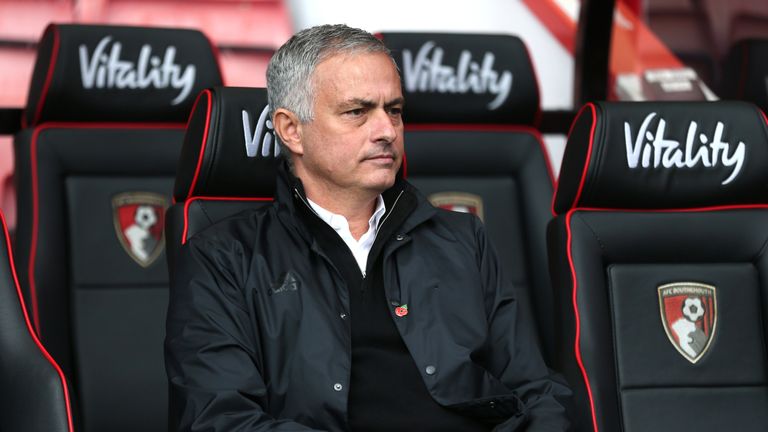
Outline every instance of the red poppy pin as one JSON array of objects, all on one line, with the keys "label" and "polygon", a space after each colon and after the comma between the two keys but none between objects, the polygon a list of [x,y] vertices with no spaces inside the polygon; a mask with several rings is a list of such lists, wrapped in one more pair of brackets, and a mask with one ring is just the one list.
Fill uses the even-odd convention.
[{"label": "red poppy pin", "polygon": [[402,317],[408,314],[408,307],[407,303],[402,305],[395,308],[395,313],[398,317]]}]

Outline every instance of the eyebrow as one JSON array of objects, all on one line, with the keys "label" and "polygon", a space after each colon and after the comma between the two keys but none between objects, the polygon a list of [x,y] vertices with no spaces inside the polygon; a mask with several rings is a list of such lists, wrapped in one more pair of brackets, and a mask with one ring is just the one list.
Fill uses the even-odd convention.
[{"label": "eyebrow", "polygon": [[393,106],[400,105],[404,105],[404,101],[405,102],[403,97],[399,97],[397,98],[385,103],[384,106],[385,108],[389,108]]},{"label": "eyebrow", "polygon": [[[355,106],[359,106],[368,109],[376,107],[377,103],[371,100],[359,98],[351,98],[341,103],[340,106],[344,108],[349,107]],[[404,98],[399,97],[389,101],[385,102],[384,107],[389,108],[396,105],[404,104]]]}]

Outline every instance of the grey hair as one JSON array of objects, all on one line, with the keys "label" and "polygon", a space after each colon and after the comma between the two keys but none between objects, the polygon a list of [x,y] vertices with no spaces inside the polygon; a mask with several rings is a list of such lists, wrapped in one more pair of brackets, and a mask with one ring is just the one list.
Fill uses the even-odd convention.
[{"label": "grey hair", "polygon": [[[313,109],[315,91],[313,77],[316,67],[323,61],[333,55],[359,53],[386,53],[396,65],[390,51],[381,40],[366,31],[341,24],[335,25],[322,25],[305,29],[297,33],[278,49],[269,62],[266,75],[269,109],[269,116],[274,122],[274,113],[276,109],[283,108],[296,114],[299,120],[304,123],[311,122],[314,116]],[[290,160],[289,153],[277,136],[283,155]]]}]

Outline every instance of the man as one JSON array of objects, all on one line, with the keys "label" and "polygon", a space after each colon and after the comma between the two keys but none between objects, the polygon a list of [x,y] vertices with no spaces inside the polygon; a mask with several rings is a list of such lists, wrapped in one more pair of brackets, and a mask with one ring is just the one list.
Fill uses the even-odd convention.
[{"label": "man", "polygon": [[513,286],[503,278],[496,258],[477,217],[435,209],[411,185],[397,177],[404,155],[402,113],[404,103],[399,75],[387,48],[368,32],[338,25],[314,27],[295,34],[273,57],[266,72],[274,128],[287,159],[280,170],[275,203],[271,207],[239,215],[196,235],[182,250],[172,288],[166,344],[167,368],[171,386],[171,415],[179,430],[212,431],[320,430],[387,431],[447,431],[516,430],[561,431],[567,428],[564,410],[555,397],[568,396],[568,388],[548,375],[527,323],[520,319]]}]

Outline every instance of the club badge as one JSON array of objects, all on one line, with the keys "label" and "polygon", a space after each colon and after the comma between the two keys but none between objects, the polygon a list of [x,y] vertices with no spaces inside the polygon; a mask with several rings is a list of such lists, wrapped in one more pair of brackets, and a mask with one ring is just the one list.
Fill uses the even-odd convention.
[{"label": "club badge", "polygon": [[479,196],[474,194],[462,192],[442,192],[429,195],[428,200],[436,207],[448,210],[474,214],[484,221],[483,199]]},{"label": "club badge", "polygon": [[153,263],[162,252],[164,245],[163,227],[165,210],[168,206],[167,200],[163,195],[149,192],[128,192],[116,195],[112,198],[113,216],[115,230],[120,243],[127,254],[142,267],[147,267]]},{"label": "club badge", "polygon": [[661,318],[667,337],[678,352],[686,359],[695,365],[710,348],[716,330],[717,320],[717,311],[716,290],[715,286],[692,282],[680,282],[662,285],[658,287],[658,293]]}]

